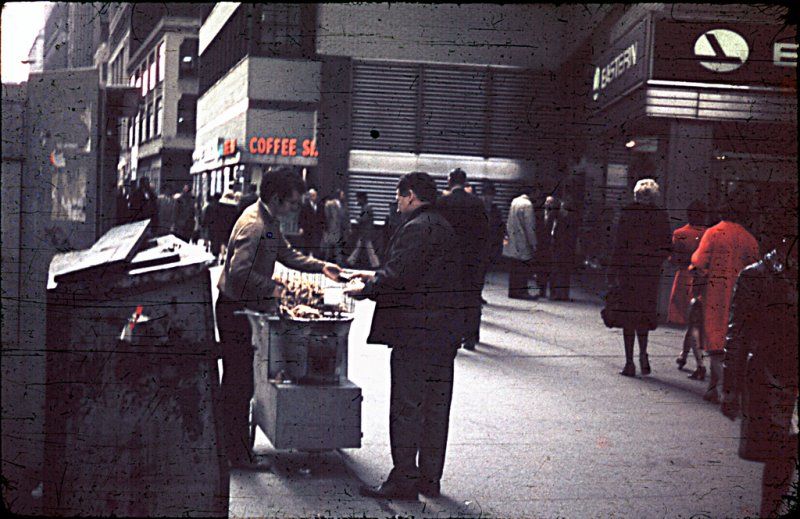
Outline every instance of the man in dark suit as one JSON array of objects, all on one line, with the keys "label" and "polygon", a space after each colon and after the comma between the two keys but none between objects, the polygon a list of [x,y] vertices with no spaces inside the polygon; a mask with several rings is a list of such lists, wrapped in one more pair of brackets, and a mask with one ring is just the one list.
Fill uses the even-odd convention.
[{"label": "man in dark suit", "polygon": [[481,297],[484,281],[484,264],[488,253],[489,237],[489,221],[484,205],[480,198],[466,191],[465,187],[467,180],[465,171],[458,168],[450,172],[448,180],[449,193],[441,198],[438,203],[439,210],[452,226],[455,232],[456,240],[454,252],[463,260],[463,267],[459,277],[459,292],[463,314],[463,348],[473,351],[479,340],[479,332],[481,317]]},{"label": "man in dark suit", "polygon": [[325,218],[323,206],[319,203],[318,194],[316,190],[312,188],[307,191],[307,197],[301,208],[299,218],[299,226],[302,230],[304,249],[305,252],[312,255],[317,258],[321,257],[320,245],[321,245],[322,232],[325,224]]},{"label": "man in dark suit", "polygon": [[460,338],[451,303],[454,286],[450,273],[459,264],[459,258],[453,255],[453,230],[445,218],[434,209],[437,193],[435,182],[427,173],[416,172],[401,176],[397,189],[398,210],[408,217],[391,239],[386,262],[375,274],[363,273],[357,277],[365,281],[363,285],[347,288],[348,292],[357,297],[367,297],[377,301],[368,342],[387,344],[391,349],[390,445],[394,467],[385,482],[376,488],[362,487],[362,495],[381,498],[416,499],[418,493],[432,497],[439,496],[447,441],[449,413],[453,387],[453,365]]},{"label": "man in dark suit", "polygon": [[285,168],[265,173],[261,181],[259,202],[246,208],[235,224],[228,243],[225,265],[218,282],[219,294],[216,306],[216,317],[222,351],[223,377],[221,386],[223,431],[225,451],[232,466],[250,466],[253,462],[250,447],[248,417],[249,403],[254,391],[253,359],[254,351],[251,345],[251,332],[247,317],[234,313],[245,308],[263,311],[275,310],[275,301],[280,295],[281,288],[272,278],[276,260],[293,269],[308,272],[321,272],[331,279],[338,279],[341,270],[337,265],[310,258],[292,248],[281,232],[278,218],[297,210],[300,204],[300,197],[305,188],[301,178]]}]

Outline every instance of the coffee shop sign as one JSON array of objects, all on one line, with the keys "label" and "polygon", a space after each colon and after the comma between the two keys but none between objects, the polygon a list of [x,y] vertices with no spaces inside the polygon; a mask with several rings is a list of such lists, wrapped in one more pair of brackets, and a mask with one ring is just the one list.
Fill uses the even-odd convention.
[{"label": "coffee shop sign", "polygon": [[607,65],[602,68],[596,66],[593,84],[593,96],[594,100],[598,99],[600,91],[604,89],[616,79],[620,78],[626,72],[637,65],[637,61],[638,41],[633,43],[611,60]]}]

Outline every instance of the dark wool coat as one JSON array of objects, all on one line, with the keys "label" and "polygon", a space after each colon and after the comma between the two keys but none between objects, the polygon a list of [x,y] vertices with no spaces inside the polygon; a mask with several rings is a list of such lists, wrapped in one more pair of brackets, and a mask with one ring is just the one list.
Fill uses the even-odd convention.
[{"label": "dark wool coat", "polygon": [[653,330],[657,327],[657,295],[662,263],[666,260],[671,251],[671,234],[667,212],[659,207],[634,202],[622,209],[618,226],[614,250],[610,266],[610,274],[616,277],[619,284],[618,320],[620,327]]},{"label": "dark wool coat", "polygon": [[744,269],[738,277],[732,300],[725,352],[723,383],[727,399],[741,406],[742,416],[739,453],[742,458],[754,461],[766,461],[797,453],[797,432],[792,430],[791,420],[798,394],[798,307],[797,270],[785,267],[774,252],[765,256],[763,260]]},{"label": "dark wool coat", "polygon": [[452,272],[459,268],[460,262],[453,254],[453,230],[447,220],[430,206],[423,206],[410,214],[406,221],[395,233],[390,242],[385,263],[376,273],[375,277],[366,284],[363,295],[377,302],[368,342],[415,348],[457,348],[460,339],[453,302],[455,282]]}]

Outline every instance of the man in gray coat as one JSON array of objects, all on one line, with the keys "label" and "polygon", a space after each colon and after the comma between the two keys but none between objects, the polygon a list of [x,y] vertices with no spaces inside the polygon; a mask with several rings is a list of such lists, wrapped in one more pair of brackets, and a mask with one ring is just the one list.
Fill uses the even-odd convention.
[{"label": "man in gray coat", "polygon": [[505,246],[503,254],[510,262],[508,297],[518,299],[537,299],[530,295],[528,291],[528,284],[532,271],[532,264],[536,251],[536,240],[534,207],[529,195],[525,193],[512,200],[507,221],[507,228],[508,242]]},{"label": "man in gray coat", "polygon": [[386,481],[377,488],[362,487],[361,495],[390,499],[416,499],[418,493],[431,497],[439,496],[447,442],[449,415],[453,387],[454,359],[461,337],[452,295],[458,283],[450,274],[460,268],[460,258],[454,254],[453,228],[434,208],[437,195],[435,181],[426,173],[416,172],[401,176],[397,189],[398,211],[406,216],[405,221],[391,239],[386,262],[374,275],[360,274],[364,286],[347,289],[353,296],[366,297],[377,301],[368,342],[387,344],[391,349],[390,439],[393,468]]}]

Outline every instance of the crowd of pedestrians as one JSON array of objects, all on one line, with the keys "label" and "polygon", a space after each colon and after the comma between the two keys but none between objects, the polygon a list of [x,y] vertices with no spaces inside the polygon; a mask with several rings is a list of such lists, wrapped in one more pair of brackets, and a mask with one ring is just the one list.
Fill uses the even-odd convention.
[{"label": "crowd of pedestrians", "polygon": [[[344,191],[339,189],[323,199],[287,169],[266,173],[258,195],[254,185],[232,205],[214,194],[198,213],[189,184],[173,195],[157,197],[147,178],[120,188],[117,199],[119,223],[151,217],[158,234],[170,232],[187,241],[204,237],[214,255],[225,259],[216,314],[223,348],[226,451],[233,465],[252,464],[246,424],[247,404],[252,393],[252,349],[238,347],[249,342],[249,326],[236,310],[269,306],[281,290],[270,277],[276,260],[300,270],[322,272],[337,280],[342,268],[365,264],[374,272],[355,275],[362,285],[347,289],[353,297],[374,299],[377,303],[369,341],[391,346],[390,439],[394,468],[381,486],[362,488],[363,494],[386,499],[438,494],[445,459],[454,356],[459,348],[473,350],[479,345],[484,286],[487,272],[500,261],[507,266],[509,299],[569,301],[580,224],[572,201],[549,195],[542,202],[530,186],[511,201],[506,221],[495,201],[496,187],[487,181],[480,196],[474,194],[465,172],[458,167],[449,173],[447,188],[439,195],[432,177],[422,172],[402,176],[381,235],[376,230],[374,209],[365,192],[357,193],[358,206],[352,227]],[[665,320],[686,330],[675,364],[683,370],[692,352],[696,365],[689,378],[708,382],[704,399],[721,405],[723,414],[732,419],[742,415],[740,456],[764,463],[761,513],[766,517],[775,512],[788,488],[796,462],[797,430],[791,423],[798,393],[797,358],[797,232],[796,193],[782,203],[786,210],[758,216],[769,235],[755,237],[750,199],[742,190],[726,194],[714,210],[695,200],[686,209],[687,223],[671,231],[668,215],[660,202],[660,187],[654,179],[644,178],[635,183],[632,202],[621,209],[607,266],[608,291],[601,317],[607,326],[621,329],[625,362],[620,375],[636,376],[635,345],[639,342],[638,371],[645,377],[653,372],[648,354],[648,335],[659,326],[659,286],[666,261],[676,269]],[[278,220],[289,214],[298,215],[298,251],[282,237]],[[265,259],[257,236],[267,228],[279,245]],[[759,251],[759,243],[769,245],[764,256]]]}]

